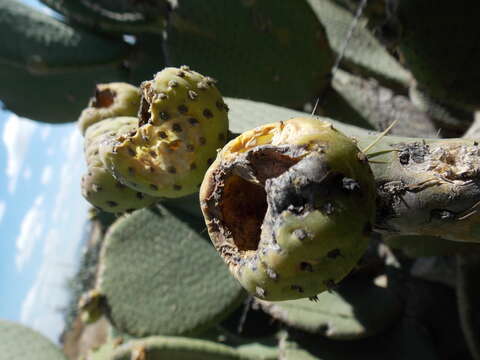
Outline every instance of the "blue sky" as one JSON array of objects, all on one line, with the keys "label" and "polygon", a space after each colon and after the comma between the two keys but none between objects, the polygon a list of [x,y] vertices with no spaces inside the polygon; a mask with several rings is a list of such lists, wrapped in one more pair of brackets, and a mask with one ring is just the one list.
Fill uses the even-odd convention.
[{"label": "blue sky", "polygon": [[59,311],[66,303],[65,280],[74,273],[81,253],[80,245],[87,217],[88,205],[80,194],[80,179],[85,169],[82,146],[83,140],[75,124],[55,125],[43,124],[19,117],[12,113],[2,112],[0,116],[0,231],[1,237],[0,248],[0,317],[21,322],[39,330],[55,341],[63,327],[62,316]]},{"label": "blue sky", "polygon": [[[82,252],[81,241],[87,218],[88,203],[82,198],[80,191],[80,179],[85,170],[83,151],[83,140],[75,124],[49,125],[21,118],[12,113],[0,110],[0,295],[0,318],[20,322],[38,330],[56,342],[63,328],[63,317],[60,310],[65,306],[68,300],[65,284],[67,279],[74,274]],[[52,15],[52,11],[35,0],[23,0],[28,4],[36,7]]]}]

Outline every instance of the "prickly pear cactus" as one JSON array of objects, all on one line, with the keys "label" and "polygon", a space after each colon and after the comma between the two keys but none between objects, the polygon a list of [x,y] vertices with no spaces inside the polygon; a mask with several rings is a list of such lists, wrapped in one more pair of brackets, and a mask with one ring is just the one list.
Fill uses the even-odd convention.
[{"label": "prickly pear cactus", "polygon": [[215,80],[209,77],[205,77],[186,66],[179,68],[167,68],[156,74],[153,80],[142,83],[142,100],[139,115],[139,125],[137,130],[129,135],[115,138],[100,145],[100,157],[105,165],[119,181],[138,191],[154,196],[169,197],[180,197],[197,191],[204,173],[215,157],[217,149],[222,147],[226,141],[228,128],[228,109],[215,85]]},{"label": "prickly pear cactus", "polygon": [[81,184],[82,188],[82,194],[86,200],[96,207],[103,211],[117,213],[127,212],[148,206],[158,201],[159,199],[132,189],[116,180],[107,170],[99,158],[99,147],[101,143],[113,137],[117,137],[135,130],[138,123],[138,119],[133,117],[116,117],[103,120],[94,124],[87,129],[85,139],[85,153],[87,161],[87,173],[82,178]]},{"label": "prickly pear cactus", "polygon": [[414,75],[417,82],[427,90],[430,95],[445,102],[477,108],[480,106],[480,73],[477,65],[480,61],[480,47],[478,41],[480,34],[480,29],[477,24],[477,13],[468,1],[457,3],[446,0],[441,0],[433,2],[428,0],[400,0],[398,4],[397,16],[400,24],[400,32],[399,49],[402,57]]},{"label": "prickly pear cactus", "polygon": [[22,325],[3,320],[0,320],[0,354],[2,359],[17,360],[66,360],[66,358],[58,348],[49,340],[39,333]]},{"label": "prickly pear cactus", "polygon": [[176,337],[165,337],[160,336],[156,337],[151,337],[129,342],[117,348],[113,354],[112,360],[161,360],[165,359],[180,360],[255,360],[256,358],[245,355],[233,348],[220,344],[208,341],[188,338]]},{"label": "prickly pear cactus", "polygon": [[95,89],[95,95],[90,100],[87,108],[83,110],[79,118],[78,123],[79,129],[83,135],[89,126],[107,118],[122,116],[136,116],[140,106],[140,90],[132,85],[125,83],[118,82],[116,83],[98,84]]},{"label": "prickly pear cactus", "polygon": [[211,1],[208,6],[196,0],[180,0],[170,16],[165,43],[166,53],[171,64],[177,66],[186,62],[199,71],[207,73],[221,80],[224,94],[232,97],[249,98],[285,106],[301,107],[328,86],[330,72],[334,59],[324,28],[308,4],[304,0],[222,1]]},{"label": "prickly pear cactus", "polygon": [[78,309],[81,315],[81,320],[85,323],[92,323],[98,320],[103,314],[104,298],[100,291],[96,289],[93,289],[83,294],[80,299],[78,305]]},{"label": "prickly pear cactus", "polygon": [[200,234],[189,227],[189,217],[177,217],[159,204],[158,208],[140,210],[119,220],[110,228],[103,246],[100,265],[99,284],[100,291],[105,295],[108,306],[107,314],[115,327],[120,331],[135,336],[166,335],[190,335],[199,333],[218,323],[238,306],[245,296],[244,291],[230,275],[223,262],[219,259],[214,250]]},{"label": "prickly pear cactus", "polygon": [[358,149],[353,141],[339,132],[329,122],[308,118],[295,118],[289,120],[265,125],[242,134],[225,146],[205,176],[200,192],[201,205],[212,242],[229,267],[231,272],[249,292],[262,299],[281,300],[309,297],[331,288],[350,272],[366,248],[371,230],[375,207],[375,187],[372,173],[364,154]]}]

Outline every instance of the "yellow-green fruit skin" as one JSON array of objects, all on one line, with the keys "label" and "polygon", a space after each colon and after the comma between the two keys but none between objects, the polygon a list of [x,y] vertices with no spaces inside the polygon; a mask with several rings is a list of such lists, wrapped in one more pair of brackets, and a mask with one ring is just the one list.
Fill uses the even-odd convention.
[{"label": "yellow-green fruit skin", "polygon": [[[296,118],[266,125],[246,132],[227,144],[207,172],[200,191],[200,199],[208,230],[213,243],[229,266],[230,270],[247,291],[262,299],[274,301],[310,297],[333,287],[353,269],[367,247],[375,214],[375,181],[365,156],[357,147],[354,141],[338,131],[329,122],[308,118]],[[249,213],[263,204],[265,208],[263,218],[256,223]],[[256,236],[257,240],[247,239],[245,229],[249,224],[257,224],[258,230],[248,232],[248,237]],[[255,185],[263,186],[266,199],[265,203],[259,200],[261,192]],[[239,173],[241,177],[252,185],[237,180]],[[250,209],[250,201],[258,202]],[[243,223],[243,229],[238,228],[237,223]],[[231,186],[237,182],[244,186]],[[256,195],[248,197],[252,191]],[[229,194],[233,189],[236,194]]]},{"label": "yellow-green fruit skin", "polygon": [[128,187],[117,181],[109,171],[104,166],[100,160],[98,151],[100,144],[110,138],[127,134],[135,129],[139,120],[134,117],[116,117],[114,118],[108,118],[94,124],[87,129],[85,136],[85,153],[87,164],[87,173],[82,177],[81,184],[83,197],[91,204],[102,211],[117,213],[128,212],[151,205],[160,199],[142,193]]},{"label": "yellow-green fruit skin", "polygon": [[87,108],[83,110],[78,120],[78,128],[84,136],[88,127],[98,122],[108,118],[123,116],[136,116],[139,109],[141,96],[139,88],[127,83],[119,82],[111,82],[113,83],[97,84],[95,91],[95,95],[90,100]]},{"label": "yellow-green fruit skin", "polygon": [[196,192],[208,167],[214,160],[217,150],[225,144],[228,128],[227,108],[213,80],[183,66],[179,68],[167,68],[156,74],[153,80],[142,83],[142,100],[139,115],[139,125],[135,134],[103,143],[100,148],[100,157],[105,165],[119,181],[141,192],[160,197],[175,198]]}]

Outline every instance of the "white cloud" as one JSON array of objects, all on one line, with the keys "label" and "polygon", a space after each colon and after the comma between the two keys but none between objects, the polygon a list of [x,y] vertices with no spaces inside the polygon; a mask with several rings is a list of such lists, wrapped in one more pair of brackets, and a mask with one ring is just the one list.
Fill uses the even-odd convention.
[{"label": "white cloud", "polygon": [[22,270],[25,264],[30,258],[37,241],[41,236],[43,231],[45,214],[42,209],[42,205],[44,201],[44,197],[40,194],[35,200],[33,205],[23,218],[20,228],[20,233],[16,240],[16,245],[17,251],[15,260],[18,271]]},{"label": "white cloud", "polygon": [[48,125],[43,125],[43,127],[40,133],[40,138],[44,141],[48,138],[51,132],[52,127]]},{"label": "white cloud", "polygon": [[44,185],[48,185],[51,181],[53,174],[53,170],[51,165],[47,165],[43,170],[42,172],[41,179],[41,183]]},{"label": "white cloud", "polygon": [[65,286],[65,278],[72,275],[71,271],[66,273],[54,263],[50,262],[44,262],[41,267],[35,280],[33,285],[28,292],[22,304],[20,321],[24,324],[42,333],[50,338],[53,342],[58,342],[58,338],[64,326],[63,317],[59,310],[66,304],[68,297]]},{"label": "white cloud", "polygon": [[63,162],[60,172],[60,181],[58,193],[56,198],[52,216],[54,221],[57,222],[60,220],[60,215],[68,209],[73,207],[67,203],[70,201],[78,201],[80,192],[80,178],[85,166],[84,161],[78,161],[78,159],[83,158],[83,149],[82,147],[83,139],[78,130],[75,128],[61,145],[62,149],[65,149],[66,157]]},{"label": "white cloud", "polygon": [[29,180],[31,178],[32,174],[31,168],[30,167],[26,167],[24,170],[22,175],[25,180]]},{"label": "white cloud", "polygon": [[2,221],[3,217],[5,213],[6,207],[6,202],[4,201],[0,201],[0,224]]},{"label": "white cloud", "polygon": [[34,122],[23,118],[20,118],[14,114],[11,114],[6,121],[3,133],[3,141],[7,149],[7,167],[6,172],[8,179],[8,190],[11,194],[15,192],[17,181],[23,165],[36,125]]}]

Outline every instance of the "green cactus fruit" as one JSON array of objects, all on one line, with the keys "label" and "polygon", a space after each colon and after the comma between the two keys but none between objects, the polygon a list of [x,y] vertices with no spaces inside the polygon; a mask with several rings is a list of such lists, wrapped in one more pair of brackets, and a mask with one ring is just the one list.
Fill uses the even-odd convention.
[{"label": "green cactus fruit", "polygon": [[11,360],[67,360],[59,348],[48,339],[39,333],[22,325],[3,320],[0,320],[0,358]]},{"label": "green cactus fruit", "polygon": [[99,290],[93,289],[83,294],[82,295],[78,303],[78,309],[81,315],[81,320],[85,323],[92,323],[98,320],[103,314],[104,297]]},{"label": "green cactus fruit", "polygon": [[179,68],[167,68],[156,74],[153,80],[142,83],[142,100],[137,131],[131,135],[118,137],[100,145],[100,157],[105,165],[119,181],[141,192],[160,197],[180,197],[197,191],[205,172],[216,156],[216,150],[224,145],[227,138],[228,124],[227,107],[215,85],[215,80],[190,70],[186,65]]},{"label": "green cactus fruit", "polygon": [[85,139],[85,153],[87,161],[87,173],[82,178],[81,184],[82,188],[82,194],[86,200],[96,207],[103,211],[117,213],[127,212],[148,206],[158,201],[159,199],[129,188],[118,181],[108,171],[100,160],[98,151],[100,144],[110,138],[120,136],[129,132],[134,131],[138,123],[138,119],[133,117],[118,117],[106,119],[94,124],[87,129]]},{"label": "green cactus fruit", "polygon": [[244,355],[235,349],[225,345],[203,340],[190,338],[176,337],[157,336],[131,341],[118,347],[113,354],[112,360],[161,360],[166,359],[177,360],[256,360],[256,357]]},{"label": "green cactus fruit", "polygon": [[229,267],[231,272],[240,282],[246,290],[262,299],[271,300],[286,300],[313,296],[331,288],[350,272],[366,249],[371,231],[375,210],[375,184],[372,172],[364,154],[358,149],[352,140],[338,131],[329,122],[308,118],[294,118],[289,120],[265,125],[246,132],[227,144],[207,172],[200,191],[200,202],[212,242]]},{"label": "green cactus fruit", "polygon": [[140,90],[136,87],[127,83],[117,82],[112,83],[98,84],[95,89],[95,94],[90,100],[87,108],[82,111],[78,121],[78,125],[81,132],[84,135],[88,127],[104,119],[120,116],[136,116],[138,112],[140,104]]}]

